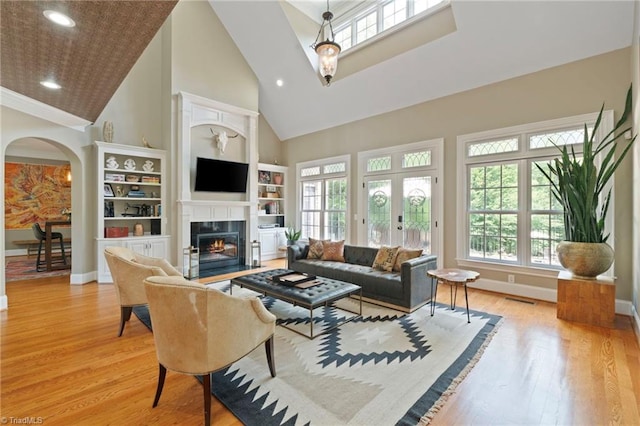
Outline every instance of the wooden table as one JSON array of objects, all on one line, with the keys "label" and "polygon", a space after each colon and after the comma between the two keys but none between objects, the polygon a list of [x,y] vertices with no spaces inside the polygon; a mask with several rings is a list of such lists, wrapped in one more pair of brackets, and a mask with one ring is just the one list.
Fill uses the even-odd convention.
[{"label": "wooden table", "polygon": [[[428,270],[427,275],[432,278],[431,285],[431,316],[433,316],[435,312],[435,301],[437,294],[437,286],[438,282],[450,285],[451,299],[451,310],[455,309],[457,294],[457,290],[458,286],[463,286],[465,291],[466,310],[467,310],[468,323],[470,323],[469,307],[468,302],[467,287],[467,283],[476,281],[479,276],[479,272],[452,268],[446,269]],[[455,297],[453,290],[455,287]]]},{"label": "wooden table", "polygon": [[52,243],[51,239],[52,229],[53,226],[71,226],[71,220],[60,220],[58,221],[45,221],[45,248],[46,270],[51,271],[55,269],[70,269],[71,267],[70,263],[63,265],[52,265]]}]

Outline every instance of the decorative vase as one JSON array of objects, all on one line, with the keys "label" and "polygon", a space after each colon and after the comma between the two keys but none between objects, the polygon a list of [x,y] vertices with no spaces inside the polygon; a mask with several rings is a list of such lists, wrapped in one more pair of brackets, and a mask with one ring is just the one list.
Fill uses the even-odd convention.
[{"label": "decorative vase", "polygon": [[574,276],[582,278],[592,279],[605,272],[611,267],[614,259],[614,251],[607,243],[587,243],[567,241],[562,241],[558,245],[556,249],[560,263],[563,267],[571,272]]},{"label": "decorative vase", "polygon": [[144,234],[144,228],[142,223],[136,223],[134,226],[133,236],[143,236]]},{"label": "decorative vase", "polygon": [[113,123],[110,121],[105,121],[103,125],[103,140],[106,142],[112,143],[113,141],[114,130],[113,129]]},{"label": "decorative vase", "polygon": [[279,185],[283,184],[282,183],[282,175],[279,174],[275,174],[274,176],[273,174],[274,184]]}]

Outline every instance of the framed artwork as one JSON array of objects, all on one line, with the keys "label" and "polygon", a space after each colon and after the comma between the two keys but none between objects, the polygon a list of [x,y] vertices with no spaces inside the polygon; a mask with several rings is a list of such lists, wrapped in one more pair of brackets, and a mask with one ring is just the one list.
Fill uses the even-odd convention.
[{"label": "framed artwork", "polygon": [[269,171],[259,171],[259,183],[263,184],[267,184],[271,183],[271,175]]},{"label": "framed artwork", "polygon": [[104,197],[115,197],[115,194],[111,185],[107,183],[104,183],[104,190],[103,188],[104,193]]},{"label": "framed artwork", "polygon": [[71,170],[69,164],[48,165],[44,164],[18,163],[6,161],[5,166],[4,180],[5,218],[5,230],[31,230],[31,226],[36,222],[43,223],[47,221],[60,220],[62,210],[71,208],[71,183],[68,179]]},{"label": "framed artwork", "polygon": [[277,192],[277,190],[275,186],[269,185],[267,186],[266,187],[266,192],[273,193]]}]

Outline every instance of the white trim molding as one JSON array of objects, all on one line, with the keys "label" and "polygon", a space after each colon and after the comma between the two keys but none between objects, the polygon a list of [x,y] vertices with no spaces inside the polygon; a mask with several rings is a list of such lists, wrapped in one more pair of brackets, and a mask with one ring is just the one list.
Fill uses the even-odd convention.
[{"label": "white trim molding", "polygon": [[[475,282],[467,284],[469,288],[489,291],[502,294],[545,301],[553,303],[557,303],[557,289],[552,289],[514,283],[509,283],[501,281],[485,279],[480,278]],[[639,322],[637,312],[634,313],[633,304],[629,301],[616,299],[615,304],[615,312],[620,315],[633,316],[636,320],[636,329]]]},{"label": "white trim molding", "polygon": [[85,131],[86,127],[93,123],[82,118],[23,95],[0,86],[0,105],[55,123],[81,132]]},{"label": "white trim molding", "polygon": [[[516,271],[520,273],[534,273],[540,275],[558,274],[559,266],[543,264],[537,265],[531,261],[530,231],[531,223],[530,214],[532,210],[530,203],[531,184],[528,166],[533,162],[557,157],[560,151],[554,146],[531,148],[528,141],[530,137],[547,132],[580,129],[586,124],[592,126],[600,115],[596,112],[473,133],[458,136],[456,142],[457,151],[456,168],[458,179],[456,187],[457,195],[456,230],[456,257],[459,265],[473,262],[480,268],[495,270],[497,264],[504,271]],[[518,205],[516,210],[505,210],[510,214],[514,214],[518,216],[517,233],[517,260],[505,260],[474,258],[469,255],[469,168],[473,166],[479,167],[500,165],[509,164],[517,165],[519,171],[518,180]],[[507,139],[517,139],[517,146],[513,149],[492,153],[469,155],[468,150],[469,146],[485,142],[495,142]],[[614,115],[612,110],[604,110],[602,114],[602,119],[596,139],[602,140],[607,133],[613,129]],[[614,225],[613,214],[609,214],[605,220],[605,231],[614,236]],[[615,264],[603,275],[614,277]],[[580,153],[583,145],[579,143],[571,147]],[[615,207],[614,193],[612,190],[610,204]],[[601,152],[597,162],[601,161],[603,156]],[[504,210],[495,210],[498,214]],[[609,184],[613,186],[613,178]],[[544,273],[544,268],[550,272]]]},{"label": "white trim molding", "polygon": [[[182,269],[182,248],[191,246],[191,222],[211,221],[246,220],[246,241],[258,240],[257,216],[258,194],[258,146],[257,123],[259,113],[185,92],[179,92],[176,96],[178,103],[178,124],[176,144],[172,149],[172,174],[175,178],[175,200],[178,206],[177,217],[177,252],[178,266]],[[192,127],[209,124],[227,127],[245,138],[245,156],[244,161],[250,165],[246,194],[241,201],[205,200],[192,200],[190,177],[191,147],[191,131]],[[246,260],[251,258],[250,245],[246,244]]]}]

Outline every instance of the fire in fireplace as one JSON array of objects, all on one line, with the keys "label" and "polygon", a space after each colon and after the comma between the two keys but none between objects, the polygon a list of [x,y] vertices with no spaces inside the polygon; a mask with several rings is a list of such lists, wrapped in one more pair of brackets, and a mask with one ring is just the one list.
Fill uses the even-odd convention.
[{"label": "fire in fireplace", "polygon": [[246,269],[246,221],[216,221],[214,222],[191,222],[191,245],[199,248],[199,277],[204,277]]},{"label": "fire in fireplace", "polygon": [[214,267],[219,267],[239,264],[239,233],[235,232],[226,232],[224,233],[218,233],[202,234],[198,235],[198,246],[200,250],[200,265],[206,269]]}]

